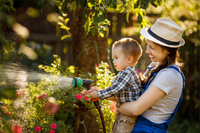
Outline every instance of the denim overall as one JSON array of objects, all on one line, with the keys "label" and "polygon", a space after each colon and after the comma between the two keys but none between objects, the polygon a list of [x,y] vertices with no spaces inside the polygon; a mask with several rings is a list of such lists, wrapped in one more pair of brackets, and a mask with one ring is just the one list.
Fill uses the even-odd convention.
[{"label": "denim overall", "polygon": [[[182,93],[181,96],[177,105],[174,112],[171,116],[171,118],[167,121],[163,123],[159,124],[157,124],[153,122],[150,121],[141,115],[138,118],[135,126],[132,132],[133,133],[167,133],[167,129],[170,125],[180,105],[182,97]],[[172,68],[176,70],[182,75],[183,81],[183,89],[185,84],[185,79],[183,74],[178,68],[174,66],[171,66],[167,68]],[[146,86],[144,91],[146,91],[150,83],[150,80]],[[153,77],[157,76],[156,75],[156,73],[154,73]]]}]

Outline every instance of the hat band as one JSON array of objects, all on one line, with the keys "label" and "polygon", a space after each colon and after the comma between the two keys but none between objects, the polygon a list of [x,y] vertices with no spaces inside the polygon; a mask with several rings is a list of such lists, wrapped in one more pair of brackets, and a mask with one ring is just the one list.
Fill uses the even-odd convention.
[{"label": "hat band", "polygon": [[149,34],[158,40],[169,45],[179,45],[180,41],[178,42],[173,42],[165,39],[161,37],[160,37],[151,31],[150,27],[148,30],[148,32]]}]

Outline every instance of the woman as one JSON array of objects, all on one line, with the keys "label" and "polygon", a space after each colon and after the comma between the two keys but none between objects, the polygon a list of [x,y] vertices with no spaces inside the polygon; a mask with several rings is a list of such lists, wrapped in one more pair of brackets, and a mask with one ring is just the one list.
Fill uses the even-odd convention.
[{"label": "woman", "polygon": [[[120,108],[116,109],[116,115],[120,113],[129,116],[139,116],[135,126],[132,133],[167,133],[167,129],[176,113],[180,103],[182,95],[182,90],[184,87],[184,77],[180,69],[184,66],[180,62],[178,48],[184,45],[184,41],[182,37],[183,30],[173,21],[169,19],[165,18],[158,18],[151,28],[143,28],[140,32],[143,37],[146,38],[147,47],[146,52],[150,57],[152,62],[150,66],[151,70],[146,72],[141,78],[142,84],[147,86],[146,87],[142,95],[135,101],[122,104]],[[100,88],[95,87],[91,91],[97,90]]]},{"label": "woman", "polygon": [[146,38],[147,47],[146,52],[154,63],[155,65],[155,61],[158,65],[152,68],[150,72],[145,74],[147,77],[144,76],[142,82],[143,84],[147,85],[142,95],[135,101],[127,103],[122,104],[118,110],[117,108],[116,114],[119,110],[119,112],[125,115],[136,116],[140,115],[132,132],[133,133],[143,133],[141,132],[150,133],[150,132],[157,133],[167,133],[167,129],[169,126],[179,106],[182,94],[182,90],[184,87],[184,77],[180,69],[184,65],[180,63],[178,48],[184,45],[184,41],[182,37],[183,30],[173,21],[169,19],[165,18],[158,18],[151,28],[143,28],[140,32],[143,37]]}]

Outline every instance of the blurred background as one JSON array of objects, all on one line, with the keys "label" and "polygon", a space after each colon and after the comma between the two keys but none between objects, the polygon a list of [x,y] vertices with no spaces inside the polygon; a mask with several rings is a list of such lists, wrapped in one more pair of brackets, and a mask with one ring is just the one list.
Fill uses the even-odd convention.
[{"label": "blurred background", "polygon": [[[183,37],[186,42],[184,46],[180,48],[180,55],[185,66],[183,71],[186,78],[186,84],[184,89],[182,102],[177,115],[171,125],[169,132],[177,132],[183,128],[189,132],[186,128],[199,129],[200,109],[199,110],[200,70],[200,15],[200,4],[199,0],[189,0],[185,1],[179,0],[172,0],[164,1],[156,6],[146,2],[142,2],[145,4],[145,13],[139,13],[143,10],[141,10],[136,13],[129,10],[128,15],[127,14],[128,9],[118,10],[113,10],[112,7],[108,8],[107,9],[105,14],[103,14],[110,24],[107,27],[110,32],[104,31],[105,35],[99,36],[99,34],[92,30],[87,31],[88,19],[88,15],[85,10],[74,7],[77,4],[72,1],[69,10],[64,8],[64,3],[52,0],[34,0],[30,1],[22,0],[17,0],[11,1],[1,0],[0,3],[0,40],[0,65],[2,69],[4,65],[8,66],[14,64],[33,70],[42,71],[38,69],[38,65],[50,65],[54,60],[53,55],[57,55],[61,58],[63,67],[75,66],[75,70],[80,70],[91,73],[95,73],[95,64],[99,65],[101,61],[108,62],[109,68],[113,73],[117,74],[117,72],[112,65],[111,54],[111,47],[114,42],[124,37],[130,37],[135,39],[141,43],[144,52],[137,65],[136,68],[138,72],[144,72],[150,61],[149,57],[145,53],[145,42],[139,34],[139,29],[143,26],[149,27],[154,23],[157,18],[164,17],[170,18],[179,24],[184,31]],[[1,92],[3,87],[1,86]],[[94,19],[93,21],[98,21]],[[0,75],[2,74],[0,70]]]}]

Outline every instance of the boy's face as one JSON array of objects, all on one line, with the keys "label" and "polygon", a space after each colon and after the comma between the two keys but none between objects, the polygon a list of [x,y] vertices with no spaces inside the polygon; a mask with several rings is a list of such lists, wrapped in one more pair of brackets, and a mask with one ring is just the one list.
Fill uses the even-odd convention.
[{"label": "boy's face", "polygon": [[119,47],[115,47],[112,52],[112,55],[114,67],[115,67],[117,71],[121,71],[125,69],[127,66],[128,68],[129,63],[128,65],[128,58],[127,57],[123,52],[122,48],[118,46]]}]

